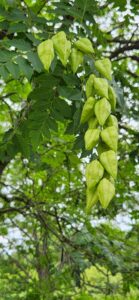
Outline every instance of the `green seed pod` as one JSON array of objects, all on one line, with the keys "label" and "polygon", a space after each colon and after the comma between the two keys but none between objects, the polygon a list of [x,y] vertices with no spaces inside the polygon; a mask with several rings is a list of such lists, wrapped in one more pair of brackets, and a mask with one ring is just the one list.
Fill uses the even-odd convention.
[{"label": "green seed pod", "polygon": [[64,66],[66,66],[68,61],[68,59],[70,55],[71,49],[71,45],[70,41],[67,40],[66,35],[62,30],[61,32],[58,32],[55,36],[54,35],[52,39],[54,46],[55,51],[56,49],[57,55],[58,55],[60,60]]},{"label": "green seed pod", "polygon": [[88,121],[88,125],[89,129],[96,129],[94,128],[98,127],[98,122],[97,118],[93,117],[91,117]]},{"label": "green seed pod", "polygon": [[107,120],[105,124],[105,127],[115,126],[118,131],[118,123],[117,119],[114,115],[110,115]]},{"label": "green seed pod", "polygon": [[44,67],[48,72],[49,70],[49,69],[53,59],[54,59],[54,53],[53,44],[52,40],[49,39],[39,44],[39,46],[37,48],[38,55],[41,61],[44,66]]},{"label": "green seed pod", "polygon": [[87,38],[81,38],[75,42],[74,46],[79,50],[83,52],[83,53],[90,54],[94,53],[94,49],[93,49],[91,41]]},{"label": "green seed pod", "polygon": [[88,188],[90,189],[96,186],[98,182],[102,179],[104,173],[104,169],[100,162],[97,160],[93,160],[92,162],[87,165],[85,176],[86,176],[86,183]]},{"label": "green seed pod", "polygon": [[98,154],[100,157],[101,153],[102,153],[106,151],[110,150],[108,146],[104,143],[103,142],[99,142],[97,149]]},{"label": "green seed pod", "polygon": [[85,146],[86,150],[92,150],[95,145],[96,147],[96,145],[98,142],[100,134],[100,129],[88,129],[86,132],[84,137],[85,141]]},{"label": "green seed pod", "polygon": [[116,153],[112,150],[107,151],[103,152],[100,156],[100,159],[101,163],[107,172],[115,179],[116,179],[117,175],[117,160]]},{"label": "green seed pod", "polygon": [[115,185],[115,181],[113,177],[111,176],[110,175],[109,180],[113,185]]},{"label": "green seed pod", "polygon": [[111,61],[107,58],[103,58],[105,59],[98,60],[95,62],[95,66],[96,68],[99,72],[99,73],[109,80],[112,80],[111,71]]},{"label": "green seed pod", "polygon": [[96,102],[96,101],[93,97],[89,97],[85,103],[83,107],[82,114],[81,113],[81,118],[80,122],[83,123],[87,122],[90,118],[90,117],[94,115],[94,106]]},{"label": "green seed pod", "polygon": [[86,213],[89,214],[93,206],[97,203],[98,199],[97,191],[96,188],[92,189],[88,189],[87,187],[86,193],[86,197],[87,201],[86,206]]},{"label": "green seed pod", "polygon": [[108,173],[104,172],[104,178],[108,179],[114,186],[115,184],[115,179]]},{"label": "green seed pod", "polygon": [[105,178],[103,178],[100,182],[97,188],[97,189],[99,200],[101,204],[104,209],[107,208],[108,205],[110,201],[111,201],[115,194],[115,188],[113,184],[108,180]]},{"label": "green seed pod", "polygon": [[107,128],[101,131],[101,137],[102,139],[112,150],[117,151],[118,136],[118,132],[115,126],[110,126],[112,127],[107,127]]},{"label": "green seed pod", "polygon": [[83,62],[83,53],[74,48],[71,50],[71,68],[74,74],[75,73],[76,73],[77,70],[80,64],[81,65]]},{"label": "green seed pod", "polygon": [[105,122],[110,114],[111,110],[111,107],[108,101],[106,100],[108,99],[102,98],[102,99],[98,101],[95,105],[94,111],[95,109],[95,114],[99,123],[99,124],[103,126]]},{"label": "green seed pod", "polygon": [[116,106],[116,95],[114,90],[110,85],[108,88],[108,99],[111,105],[112,110],[115,110]]},{"label": "green seed pod", "polygon": [[106,79],[100,78],[96,78],[95,76],[94,81],[94,87],[96,92],[99,96],[108,98],[108,83]]},{"label": "green seed pod", "polygon": [[94,78],[95,78],[94,74],[91,74],[88,79],[86,83],[86,94],[87,98],[93,95],[94,87]]}]

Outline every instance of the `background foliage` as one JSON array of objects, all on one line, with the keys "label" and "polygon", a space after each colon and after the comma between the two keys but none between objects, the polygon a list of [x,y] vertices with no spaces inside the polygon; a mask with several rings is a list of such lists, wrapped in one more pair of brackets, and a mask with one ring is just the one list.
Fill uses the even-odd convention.
[{"label": "background foliage", "polygon": [[[126,299],[138,299],[139,295],[139,225],[138,221],[139,211],[138,203],[139,189],[139,166],[138,162],[139,136],[138,110],[139,44],[139,21],[138,17],[139,7],[138,1],[86,0],[35,1],[1,0],[0,5],[0,146],[0,250],[1,255],[0,266],[0,299],[4,300],[9,299],[66,299],[80,300],[101,299],[114,299],[119,300]],[[64,70],[57,57],[53,62],[49,73],[45,72],[37,54],[37,45],[42,41],[52,37],[54,33],[62,30],[66,32],[68,39],[74,40],[80,36],[87,37],[92,41],[95,51],[95,59],[104,56],[111,58],[113,69],[113,78],[112,83],[118,93],[116,115],[119,121],[119,167],[115,198],[105,211],[99,205],[93,209],[91,215],[87,216],[84,211],[85,205],[85,195],[84,164],[93,157],[91,152],[85,151],[83,138],[86,127],[79,124],[80,116],[85,97],[84,86],[86,79],[92,72],[96,72],[92,58],[85,57],[83,66],[77,75],[73,75],[68,65]]]}]

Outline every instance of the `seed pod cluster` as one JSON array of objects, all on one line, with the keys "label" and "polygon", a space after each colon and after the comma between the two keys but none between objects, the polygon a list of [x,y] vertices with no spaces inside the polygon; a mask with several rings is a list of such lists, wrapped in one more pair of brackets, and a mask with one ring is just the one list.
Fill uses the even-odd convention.
[{"label": "seed pod cluster", "polygon": [[[81,123],[88,123],[88,128],[84,137],[86,150],[91,150],[95,149],[97,152],[97,158],[88,164],[86,171],[87,195],[87,211],[89,212],[92,207],[99,200],[103,208],[106,208],[113,197],[115,193],[114,181],[115,181],[117,174],[117,154],[116,156],[118,139],[118,123],[116,117],[110,113],[115,110],[116,104],[116,95],[112,86],[110,86],[108,80],[112,80],[111,63],[108,58],[103,58],[105,59],[96,60],[95,65],[96,71],[99,72],[99,78],[93,74],[90,75],[86,83],[86,90],[85,90],[87,99],[83,107],[81,118]],[[61,31],[52,36],[52,38],[40,43],[37,48],[38,55],[45,69],[46,69],[48,72],[56,53],[63,66],[66,67],[69,62],[71,69],[74,74],[78,71],[79,66],[83,64],[84,55],[94,55],[94,50],[91,41],[87,38],[80,38],[76,41],[72,43],[67,39],[65,32]]]},{"label": "seed pod cluster", "polygon": [[91,41],[87,38],[80,38],[76,41],[72,43],[68,40],[64,31],[59,31],[61,32],[56,33],[52,38],[42,42],[38,45],[37,49],[38,55],[45,69],[45,70],[49,71],[49,69],[51,65],[54,58],[55,54],[56,53],[63,66],[66,67],[66,66],[69,61],[73,73],[76,73],[79,67],[79,66],[83,64],[83,59],[85,54],[89,55],[94,53],[94,49],[93,49]]},{"label": "seed pod cluster", "polygon": [[95,154],[97,151],[97,159],[90,162],[87,166],[85,175],[86,177],[87,190],[86,192],[87,200],[86,211],[90,212],[91,209],[99,200],[103,208],[107,208],[109,203],[115,195],[115,182],[117,175],[117,154],[118,132],[118,125],[117,118],[111,113],[115,110],[116,104],[116,95],[114,90],[112,86],[110,86],[108,80],[112,80],[111,69],[111,63],[109,59],[103,59],[95,61],[95,66],[101,77],[98,77],[93,74],[90,75],[86,83],[86,95],[87,99],[83,107],[81,118],[81,123],[88,123],[88,128],[85,133],[84,137],[86,150],[94,150],[95,147]]}]

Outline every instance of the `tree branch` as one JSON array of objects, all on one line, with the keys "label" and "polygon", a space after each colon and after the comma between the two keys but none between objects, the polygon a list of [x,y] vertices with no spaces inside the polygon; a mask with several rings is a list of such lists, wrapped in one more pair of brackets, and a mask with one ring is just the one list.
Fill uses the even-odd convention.
[{"label": "tree branch", "polygon": [[128,70],[127,73],[133,77],[135,78],[139,78],[139,76],[136,74]]},{"label": "tree branch", "polygon": [[119,56],[119,54],[121,54],[125,52],[126,51],[134,50],[138,50],[139,48],[139,41],[137,41],[132,44],[133,45],[128,45],[128,44],[115,50],[110,56],[111,59]]},{"label": "tree branch", "polygon": [[117,57],[117,58],[113,60],[115,61],[119,61],[123,59],[130,58],[135,61],[139,62],[139,56],[135,55],[126,55],[128,56],[125,55],[121,57]]}]

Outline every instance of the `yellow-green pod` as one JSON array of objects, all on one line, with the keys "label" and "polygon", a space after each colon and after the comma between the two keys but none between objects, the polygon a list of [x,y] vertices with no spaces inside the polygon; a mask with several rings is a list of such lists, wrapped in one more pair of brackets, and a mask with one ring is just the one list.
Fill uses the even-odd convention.
[{"label": "yellow-green pod", "polygon": [[100,154],[106,151],[110,150],[108,146],[106,144],[101,141],[100,141],[97,147],[97,151],[99,156],[102,155]]},{"label": "yellow-green pod", "polygon": [[95,76],[94,81],[94,87],[97,94],[102,97],[108,98],[108,83],[106,79],[100,78],[96,78]]},{"label": "yellow-green pod", "polygon": [[85,103],[82,110],[81,118],[80,122],[83,123],[87,122],[90,118],[90,117],[94,115],[94,106],[96,102],[96,101],[93,97],[89,97]]},{"label": "yellow-green pod", "polygon": [[76,48],[73,48],[71,51],[71,68],[73,72],[73,73],[77,73],[76,72],[78,68],[83,62],[83,54],[80,50],[79,52]]},{"label": "yellow-green pod", "polygon": [[96,69],[100,72],[99,73],[109,80],[112,80],[112,76],[111,75],[112,71],[111,66],[112,68],[111,63],[111,61],[107,58],[103,58],[105,59],[102,59],[95,61],[95,65]]},{"label": "yellow-green pod", "polygon": [[103,166],[108,173],[115,179],[116,179],[117,175],[117,158],[116,153],[112,150],[107,151],[103,152],[100,156],[100,161]]},{"label": "yellow-green pod", "polygon": [[112,127],[108,127],[101,131],[101,137],[104,142],[110,147],[110,149],[114,150],[115,152],[117,151],[118,137],[118,132],[115,126],[110,126]]},{"label": "yellow-green pod", "polygon": [[86,178],[86,183],[88,188],[90,189],[96,186],[98,182],[102,179],[104,173],[104,169],[100,162],[97,160],[93,160],[92,162],[87,165],[85,174]]},{"label": "yellow-green pod", "polygon": [[86,83],[86,94],[87,98],[93,95],[94,89],[94,78],[95,78],[94,74],[91,74],[88,79]]},{"label": "yellow-green pod", "polygon": [[115,181],[113,177],[111,176],[109,176],[108,180],[114,185],[115,185]]},{"label": "yellow-green pod", "polygon": [[116,107],[116,94],[113,88],[114,87],[109,86],[108,89],[108,99],[111,105],[112,110],[114,111]]},{"label": "yellow-green pod", "polygon": [[90,129],[94,129],[98,127],[98,121],[96,117],[91,117],[88,121],[88,128]]},{"label": "yellow-green pod", "polygon": [[77,49],[83,52],[83,53],[90,54],[94,53],[94,49],[93,49],[91,41],[87,38],[81,38],[75,42],[74,45]]},{"label": "yellow-green pod", "polygon": [[115,189],[114,185],[108,180],[109,179],[103,178],[98,185],[97,190],[99,200],[103,208],[106,209],[113,197],[114,197],[115,193]]},{"label": "yellow-green pod", "polygon": [[70,55],[71,49],[71,45],[70,41],[67,40],[65,32],[61,31],[59,32],[55,35],[52,37],[53,45],[54,43],[54,48],[60,60],[64,66],[66,66],[68,61],[68,59]]},{"label": "yellow-green pod", "polygon": [[54,53],[53,44],[52,40],[49,39],[39,44],[37,48],[38,55],[44,67],[48,72],[49,70],[49,69],[53,59],[54,59]]},{"label": "yellow-green pod", "polygon": [[88,189],[87,187],[86,194],[86,213],[88,214],[90,213],[93,206],[95,206],[96,202],[97,204],[98,198],[97,191],[94,187],[94,189]]},{"label": "yellow-green pod", "polygon": [[118,131],[118,122],[117,118],[113,115],[110,115],[106,121],[105,126],[106,127],[115,126]]},{"label": "yellow-green pod", "polygon": [[85,141],[85,149],[88,150],[92,150],[93,148],[94,147],[95,147],[99,140],[100,133],[100,129],[88,129],[86,132],[84,137]]},{"label": "yellow-green pod", "polygon": [[95,114],[99,123],[99,124],[103,126],[105,122],[110,114],[111,110],[111,107],[109,103],[106,98],[102,98],[101,100],[97,101],[96,105],[95,103],[95,109],[94,107],[95,113]]}]

